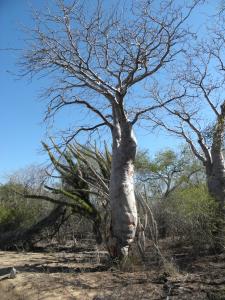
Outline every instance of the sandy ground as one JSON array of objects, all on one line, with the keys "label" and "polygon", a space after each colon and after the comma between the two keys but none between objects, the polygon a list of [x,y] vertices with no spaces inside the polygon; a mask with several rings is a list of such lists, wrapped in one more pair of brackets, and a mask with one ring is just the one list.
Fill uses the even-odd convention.
[{"label": "sandy ground", "polygon": [[19,272],[15,279],[7,279],[0,282],[0,300],[55,300],[64,299],[66,300],[79,299],[83,300],[138,299],[146,300],[163,299],[169,300],[174,299],[199,299],[220,300],[225,299],[225,255],[213,256],[204,257],[187,266],[186,270],[172,270],[168,273],[164,273],[163,269],[156,266],[149,265],[141,269],[133,264],[129,263],[124,272],[116,268],[110,268],[100,262],[104,253],[99,253],[95,251],[81,251],[83,252],[71,253],[60,252],[50,253],[0,252],[0,270],[5,268],[14,266]]}]

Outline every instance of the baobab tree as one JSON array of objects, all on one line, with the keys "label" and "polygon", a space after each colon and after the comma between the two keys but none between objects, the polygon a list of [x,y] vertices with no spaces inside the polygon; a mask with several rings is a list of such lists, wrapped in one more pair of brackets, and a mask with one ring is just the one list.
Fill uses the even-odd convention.
[{"label": "baobab tree", "polygon": [[134,239],[137,223],[137,212],[135,200],[133,177],[134,171],[133,163],[136,155],[137,142],[133,128],[136,123],[141,120],[147,112],[161,107],[177,98],[182,97],[182,92],[160,103],[146,102],[137,95],[137,86],[142,86],[165,70],[166,66],[183,52],[185,40],[192,37],[185,23],[200,0],[191,1],[188,5],[171,0],[167,1],[134,1],[127,10],[121,3],[115,8],[107,9],[106,2],[94,1],[72,1],[54,0],[52,6],[42,13],[34,12],[35,27],[30,31],[31,35],[24,53],[21,66],[24,74],[50,76],[54,78],[45,94],[48,101],[46,118],[54,116],[57,112],[68,106],[74,109],[82,108],[87,112],[95,116],[96,123],[91,122],[90,118],[84,119],[89,125],[83,124],[72,132],[67,141],[73,140],[80,132],[92,132],[103,127],[109,128],[112,138],[112,159],[110,183],[111,225],[111,237],[109,242],[112,256],[121,257],[126,256],[130,245]]},{"label": "baobab tree", "polygon": [[[184,86],[186,93],[183,98],[173,102],[173,104],[164,106],[164,117],[155,116],[151,115],[151,119],[158,125],[170,132],[185,140],[194,154],[201,162],[205,168],[206,179],[209,193],[214,197],[218,204],[219,210],[224,216],[225,192],[225,167],[223,150],[224,146],[225,116],[225,107],[224,92],[225,84],[224,77],[225,73],[224,58],[225,43],[224,36],[224,21],[216,23],[218,27],[215,27],[208,32],[209,36],[208,41],[200,42],[186,57],[183,67],[177,76],[176,85]],[[160,92],[155,92],[155,99],[161,99]]]}]

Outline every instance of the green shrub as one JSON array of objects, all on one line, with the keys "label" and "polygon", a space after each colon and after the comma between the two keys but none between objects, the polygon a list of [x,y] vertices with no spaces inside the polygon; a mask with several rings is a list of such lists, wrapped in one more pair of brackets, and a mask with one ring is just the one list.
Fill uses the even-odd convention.
[{"label": "green shrub", "polygon": [[10,217],[10,209],[5,207],[2,205],[0,205],[0,224],[4,224]]},{"label": "green shrub", "polygon": [[212,197],[208,194],[207,189],[204,185],[199,185],[197,186],[193,186],[183,189],[178,190],[172,194],[165,201],[163,206],[165,211],[167,231],[169,235],[178,238],[184,242],[191,244],[197,251],[205,247],[206,245],[210,247],[213,246],[215,239],[215,234],[218,223],[218,206]]},{"label": "green shrub", "polygon": [[20,227],[21,227],[21,223],[23,222],[23,217],[21,214],[21,212],[14,208],[5,207],[1,205],[0,208],[0,232],[2,232],[14,230]]},{"label": "green shrub", "polygon": [[20,192],[23,190],[23,186],[16,184],[8,183],[0,187],[0,234],[7,231],[11,231],[19,229],[27,228],[29,227],[46,214],[49,210],[49,204],[45,202],[40,201],[36,201],[24,199],[21,195],[15,193],[15,191]]},{"label": "green shrub", "polygon": [[40,217],[38,211],[35,211],[35,209],[31,209],[26,205],[24,203],[20,203],[18,206],[14,207],[8,207],[1,205],[0,206],[0,232],[3,232],[15,230],[22,228],[27,228],[34,223],[38,216]]}]

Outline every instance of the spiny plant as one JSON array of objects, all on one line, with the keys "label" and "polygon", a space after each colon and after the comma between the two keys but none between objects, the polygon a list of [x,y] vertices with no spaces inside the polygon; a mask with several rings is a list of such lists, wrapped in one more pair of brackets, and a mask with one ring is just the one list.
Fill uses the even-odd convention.
[{"label": "spiny plant", "polygon": [[[71,208],[74,214],[78,214],[92,221],[93,223],[93,233],[94,231],[98,243],[102,243],[102,235],[101,228],[107,229],[103,224],[105,224],[108,217],[109,182],[111,162],[111,156],[105,144],[104,153],[101,153],[96,146],[85,146],[78,144],[68,144],[64,150],[61,150],[51,139],[52,145],[50,148],[46,143],[42,143],[44,148],[47,152],[59,180],[52,186],[44,185],[46,193],[39,195],[26,195],[27,198],[37,198],[46,200],[58,204],[63,204]],[[105,231],[103,235],[107,235]]]}]

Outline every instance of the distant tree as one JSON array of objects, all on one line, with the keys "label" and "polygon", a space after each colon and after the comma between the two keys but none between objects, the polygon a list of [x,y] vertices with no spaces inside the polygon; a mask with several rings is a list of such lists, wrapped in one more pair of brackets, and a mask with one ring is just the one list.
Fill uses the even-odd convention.
[{"label": "distant tree", "polygon": [[198,180],[204,180],[204,178],[200,179],[202,171],[202,167],[201,166],[192,154],[188,149],[184,148],[179,151],[181,152],[176,152],[170,149],[158,152],[152,160],[146,152],[139,152],[137,155],[137,160],[135,165],[137,170],[138,182],[146,183],[150,193],[149,197],[156,197],[159,199],[165,199],[170,193],[179,188],[192,182],[196,182]]},{"label": "distant tree", "polygon": [[36,27],[30,30],[31,34],[21,65],[25,74],[33,75],[52,75],[55,80],[50,86],[45,95],[48,100],[47,117],[53,116],[64,107],[80,107],[96,117],[96,123],[89,120],[87,127],[83,124],[68,137],[67,142],[71,141],[80,132],[92,132],[105,126],[110,131],[112,138],[112,161],[109,193],[111,213],[111,256],[122,257],[128,254],[129,245],[133,242],[137,225],[137,213],[134,190],[133,174],[137,143],[134,133],[133,127],[147,112],[160,107],[183,95],[183,91],[160,103],[135,101],[131,95],[137,85],[145,84],[148,78],[152,78],[161,71],[183,50],[185,40],[190,34],[184,24],[199,1],[195,0],[186,5],[173,0],[134,2],[129,13],[123,11],[121,5],[107,12],[100,0],[95,2],[94,10],[88,1],[72,1],[54,0],[52,8],[46,9],[43,13],[35,12],[34,16]]},{"label": "distant tree", "polygon": [[[138,194],[142,195],[140,199],[144,198],[148,202],[148,206],[152,208],[152,215],[148,213],[148,219],[152,220],[152,225],[156,222],[153,227],[157,228],[158,235],[164,239],[168,230],[168,213],[167,211],[169,207],[170,199],[175,193],[181,189],[189,188],[194,185],[197,186],[205,182],[205,177],[201,165],[189,150],[187,147],[182,147],[180,151],[174,151],[169,149],[158,152],[152,159],[146,151],[141,151],[137,153],[137,159],[135,163],[136,171],[136,182]],[[141,202],[140,208],[142,216],[140,216],[144,225],[146,223],[144,215],[146,215],[145,203]],[[144,203],[144,211],[143,209],[143,205]],[[151,237],[152,239],[152,232]]]},{"label": "distant tree", "polygon": [[46,169],[44,166],[31,164],[31,165],[26,166],[17,170],[6,176],[6,179],[8,183],[19,184],[17,185],[26,186],[27,188],[36,189],[40,189],[43,185],[47,179],[46,173]]}]

